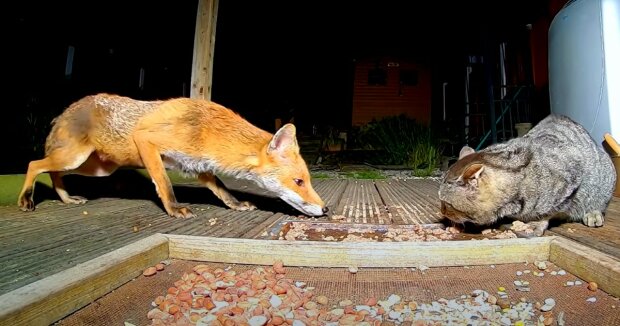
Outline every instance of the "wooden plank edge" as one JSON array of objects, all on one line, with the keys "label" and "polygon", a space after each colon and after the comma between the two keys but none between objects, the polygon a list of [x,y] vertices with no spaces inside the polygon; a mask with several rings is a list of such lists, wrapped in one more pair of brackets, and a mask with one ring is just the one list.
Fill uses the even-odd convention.
[{"label": "wooden plank edge", "polygon": [[48,325],[89,304],[98,298],[108,293],[141,274],[144,269],[168,258],[168,239],[160,234],[155,234],[76,266],[27,285],[0,296],[0,325]]},{"label": "wooden plank edge", "polygon": [[169,258],[226,263],[270,265],[279,258],[287,266],[328,267],[417,267],[421,265],[431,267],[450,266],[483,265],[540,261],[549,260],[549,245],[554,237],[544,237],[528,239],[510,239],[422,242],[343,242],[297,241],[220,238],[165,234],[169,241]]},{"label": "wooden plank edge", "polygon": [[582,279],[588,282],[596,282],[599,288],[607,293],[620,298],[620,260],[612,256],[569,239],[561,237],[556,237],[550,244],[550,261]]}]

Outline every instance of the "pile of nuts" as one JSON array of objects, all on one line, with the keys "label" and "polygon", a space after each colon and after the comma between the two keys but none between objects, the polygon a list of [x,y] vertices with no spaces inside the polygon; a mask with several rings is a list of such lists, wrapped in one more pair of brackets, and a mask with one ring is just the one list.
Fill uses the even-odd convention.
[{"label": "pile of nuts", "polygon": [[[522,299],[517,302],[512,302],[479,289],[455,299],[439,299],[430,303],[419,303],[393,294],[382,300],[372,297],[367,299],[361,304],[356,304],[349,300],[344,300],[334,305],[329,305],[330,299],[321,295],[315,296],[312,288],[286,277],[286,271],[281,261],[277,261],[270,267],[259,267],[238,273],[230,268],[213,268],[207,265],[196,265],[191,273],[186,273],[167,290],[167,294],[156,297],[152,304],[154,308],[147,313],[152,325],[249,325],[253,326],[268,325],[400,325],[437,325],[452,324],[475,325],[548,325],[555,319],[551,311],[540,313],[546,310]],[[556,303],[545,299],[545,308]],[[562,316],[556,316],[555,321],[562,322]]]}]

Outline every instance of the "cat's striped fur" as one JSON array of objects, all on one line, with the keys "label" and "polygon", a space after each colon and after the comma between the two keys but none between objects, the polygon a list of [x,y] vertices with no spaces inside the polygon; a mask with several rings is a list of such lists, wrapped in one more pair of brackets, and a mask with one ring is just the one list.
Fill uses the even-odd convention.
[{"label": "cat's striped fur", "polygon": [[555,217],[564,217],[571,221],[581,221],[588,226],[602,226],[604,219],[604,213],[611,198],[616,178],[616,173],[609,155],[595,142],[583,127],[568,117],[552,114],[540,122],[524,136],[491,146],[475,153],[469,146],[462,149],[460,159],[448,169],[440,186],[439,195],[444,216],[458,223],[469,222],[482,225],[491,224],[503,217],[509,217],[525,222],[535,222],[538,236],[548,227],[548,219]]}]

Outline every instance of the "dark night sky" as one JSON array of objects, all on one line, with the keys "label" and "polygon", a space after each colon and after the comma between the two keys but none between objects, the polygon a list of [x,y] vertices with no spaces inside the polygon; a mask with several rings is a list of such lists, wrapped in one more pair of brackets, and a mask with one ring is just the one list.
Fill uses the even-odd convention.
[{"label": "dark night sky", "polygon": [[542,13],[545,1],[535,0],[474,1],[464,2],[442,1],[397,1],[365,2],[355,1],[335,2],[331,5],[318,2],[280,1],[270,2],[259,1],[245,2],[242,6],[238,2],[222,0],[220,4],[216,40],[213,99],[249,111],[262,110],[270,106],[292,106],[304,112],[320,110],[347,110],[351,100],[352,70],[353,59],[366,55],[381,54],[404,55],[441,69],[449,69],[454,62],[462,63],[463,55],[480,47],[483,33],[490,33],[499,38],[515,29],[525,30],[525,25]]},{"label": "dark night sky", "polygon": [[[342,112],[341,121],[346,121],[351,102],[353,59],[374,54],[404,55],[432,65],[434,77],[449,72],[463,62],[464,54],[479,51],[483,33],[499,38],[510,30],[523,30],[526,24],[545,11],[546,0],[458,1],[347,1],[327,2],[305,1],[246,1],[220,0],[215,49],[212,99],[238,111],[254,122],[268,118],[269,111],[295,109],[322,118],[321,113]],[[4,27],[5,77],[9,86],[4,88],[7,107],[12,107],[4,118],[23,121],[24,112],[31,110],[38,114],[55,115],[71,102],[82,96],[97,92],[111,92],[144,99],[165,98],[183,95],[183,82],[188,88],[190,79],[197,0],[177,1],[39,1],[3,2],[0,14]],[[73,75],[67,80],[64,75],[68,45],[76,47]],[[140,68],[145,68],[145,89],[137,88]]]},{"label": "dark night sky", "polygon": [[[544,11],[548,0],[454,1],[339,1],[327,2],[305,1],[248,1],[220,0],[215,49],[212,99],[235,110],[262,128],[271,128],[276,112],[287,112],[292,109],[303,117],[297,121],[326,123],[346,127],[350,120],[353,59],[369,55],[398,55],[413,58],[431,66],[434,83],[440,83],[452,77],[461,82],[464,55],[480,51],[484,33],[500,38],[510,30],[520,30]],[[197,0],[178,1],[120,0],[94,1],[6,1],[0,4],[4,64],[3,121],[0,137],[14,140],[8,144],[12,156],[23,158],[2,162],[0,171],[21,171],[33,153],[32,144],[43,140],[50,120],[71,103],[83,96],[99,92],[110,92],[142,99],[158,99],[181,96],[189,94]],[[75,46],[75,58],[71,78],[64,77],[68,46]],[[142,90],[138,86],[141,67],[145,72],[145,85]],[[37,117],[36,126],[29,117]],[[461,96],[454,102],[460,107]]]}]

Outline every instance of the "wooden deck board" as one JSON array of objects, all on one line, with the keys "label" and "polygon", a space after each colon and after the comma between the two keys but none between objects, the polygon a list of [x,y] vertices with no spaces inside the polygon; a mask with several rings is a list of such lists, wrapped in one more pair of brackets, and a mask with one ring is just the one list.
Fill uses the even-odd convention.
[{"label": "wooden deck board", "polygon": [[[268,198],[252,198],[261,210],[246,212],[238,212],[227,209],[206,189],[184,185],[177,193],[180,200],[190,203],[197,217],[193,219],[172,219],[165,214],[156,198],[142,198],[122,199],[107,197],[91,200],[87,204],[78,206],[62,204],[56,200],[46,200],[37,204],[37,211],[26,213],[19,211],[16,206],[0,207],[0,262],[3,267],[0,271],[0,295],[7,292],[94,258],[156,233],[234,238],[259,238],[268,230],[283,222],[300,219],[295,211],[279,200]],[[338,214],[346,216],[345,220],[330,222],[378,224],[406,224],[435,223],[441,219],[437,197],[438,181],[421,179],[409,180],[317,180],[312,183],[330,209],[330,214]],[[588,228],[578,223],[567,223],[552,228],[549,233],[565,237],[620,259],[620,199],[614,197],[607,212],[605,225],[601,228]],[[320,217],[316,221],[327,221],[329,217]],[[122,194],[113,194],[122,198]]]},{"label": "wooden deck board", "polygon": [[620,198],[613,197],[606,212],[604,227],[596,228],[591,228],[586,226],[581,223],[564,223],[550,229],[549,234],[560,235],[620,259]]},{"label": "wooden deck board", "polygon": [[436,223],[442,219],[439,213],[439,202],[436,196],[431,196],[433,188],[423,182],[415,182],[400,180],[391,180],[389,181],[377,181],[376,184],[378,190],[387,206],[389,212],[396,223],[401,224],[427,224]]},{"label": "wooden deck board", "polygon": [[392,222],[384,203],[375,185],[375,182],[371,180],[352,180],[347,184],[335,214],[345,216],[346,223],[361,223],[384,224],[391,224]]},{"label": "wooden deck board", "polygon": [[[19,212],[21,219],[15,218],[16,207],[0,207],[0,222],[3,226],[0,230],[0,257],[3,267],[0,271],[0,294],[15,289],[104,254],[156,233],[163,233],[206,236],[239,237],[276,214],[264,211],[236,212],[225,208],[202,204],[191,205],[197,217],[192,219],[174,219],[167,216],[155,202],[149,200],[129,199],[97,199],[80,206],[61,205],[56,202],[43,202],[35,212],[27,213]],[[5,215],[9,221],[5,223]]]},{"label": "wooden deck board", "polygon": [[335,180],[328,179],[326,180],[319,180],[313,181],[313,185],[316,192],[320,194],[327,207],[331,210],[335,210],[337,208],[345,189],[350,181],[345,179]]}]

